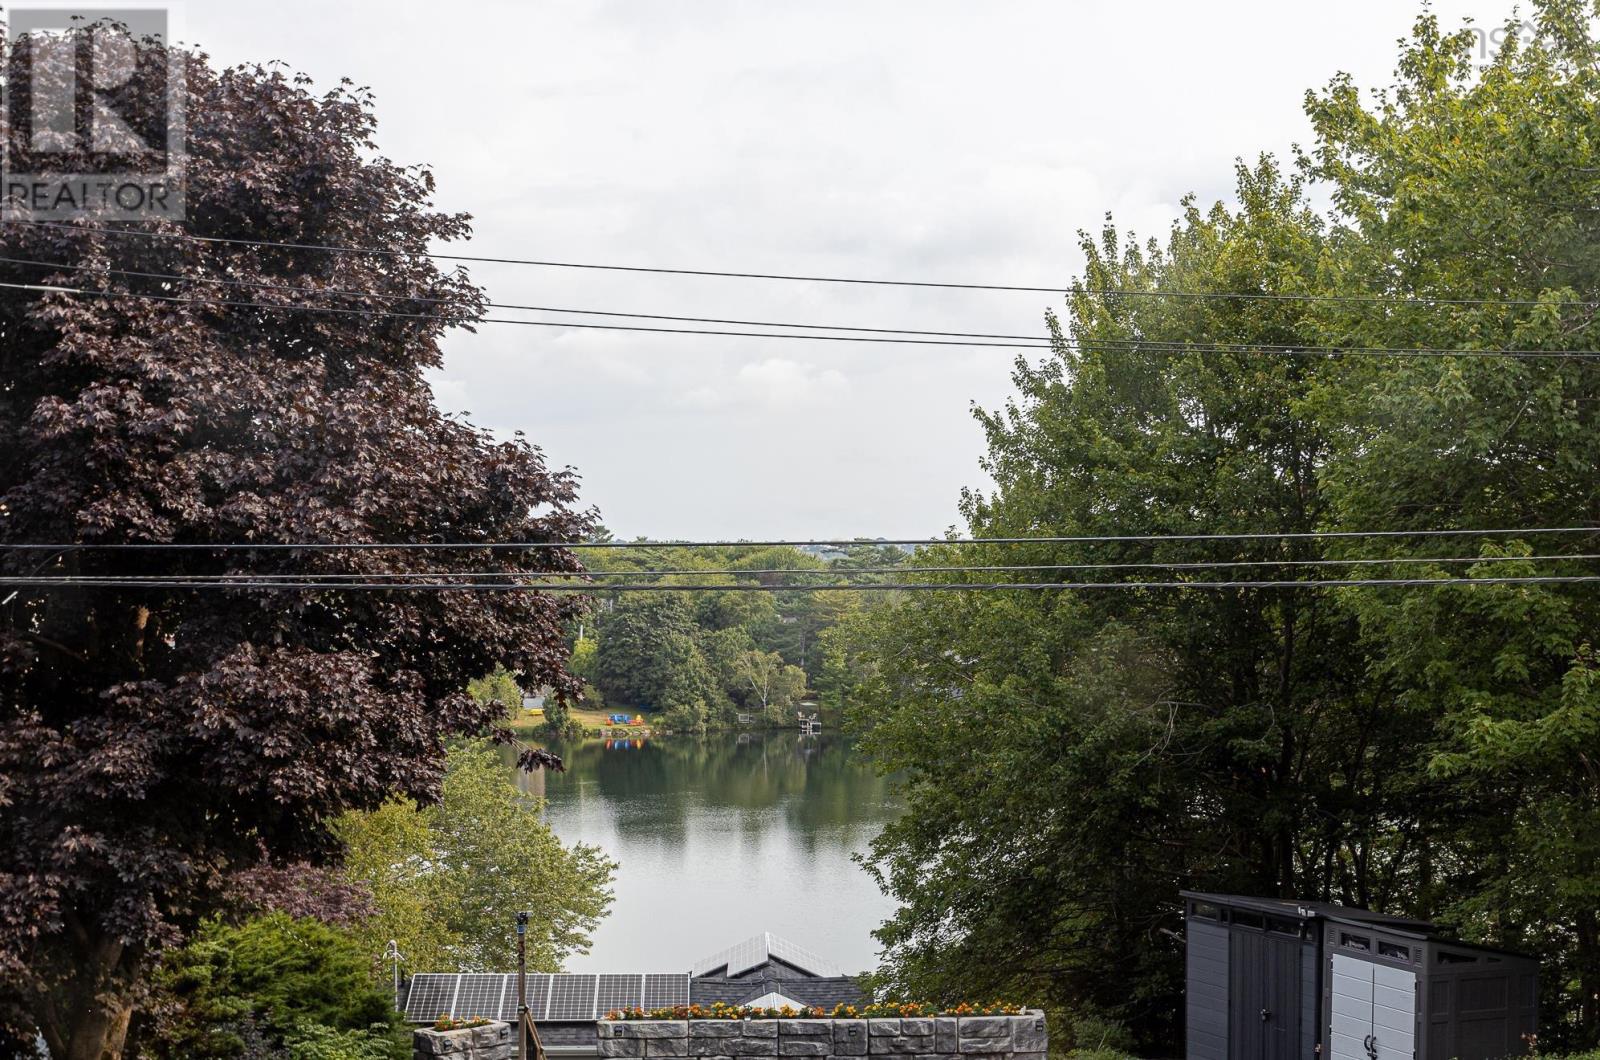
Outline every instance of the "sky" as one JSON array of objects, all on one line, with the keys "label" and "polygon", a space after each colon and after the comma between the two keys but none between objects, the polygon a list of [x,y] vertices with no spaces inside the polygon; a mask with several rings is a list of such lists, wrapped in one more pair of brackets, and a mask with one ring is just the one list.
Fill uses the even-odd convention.
[{"label": "sky", "polygon": [[[327,87],[343,76],[375,90],[382,153],[433,167],[439,207],[473,215],[474,237],[461,253],[567,262],[1066,288],[1081,266],[1077,233],[1100,230],[1107,215],[1142,238],[1165,234],[1185,193],[1207,203],[1230,196],[1234,161],[1308,141],[1303,95],[1345,70],[1364,88],[1385,85],[1418,6],[1405,0],[1072,3],[1067,0],[674,0],[415,3],[189,0],[176,36],[199,45],[219,64],[278,59]],[[447,339],[445,367],[432,380],[440,407],[504,435],[521,429],[555,464],[580,473],[583,498],[618,535],[700,539],[923,538],[959,524],[960,490],[986,487],[974,407],[999,408],[1010,393],[1014,350],[657,334],[491,324]],[[1061,296],[676,276],[479,264],[471,272],[496,301],[563,308],[748,320],[1033,335]],[[1514,9],[1498,0],[1439,0],[1433,8],[1449,26],[1469,17],[1485,28],[1501,25]]]}]

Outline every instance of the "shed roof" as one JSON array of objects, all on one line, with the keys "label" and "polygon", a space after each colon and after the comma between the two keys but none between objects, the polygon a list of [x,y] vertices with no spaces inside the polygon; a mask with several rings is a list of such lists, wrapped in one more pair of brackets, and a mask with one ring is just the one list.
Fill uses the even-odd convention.
[{"label": "shed roof", "polygon": [[1428,921],[1385,915],[1361,908],[1317,901],[1236,895],[1182,890],[1181,895],[1186,898],[1273,915],[1292,917],[1303,920],[1320,919],[1332,919],[1348,922],[1391,926],[1415,932],[1432,932],[1436,926]]}]

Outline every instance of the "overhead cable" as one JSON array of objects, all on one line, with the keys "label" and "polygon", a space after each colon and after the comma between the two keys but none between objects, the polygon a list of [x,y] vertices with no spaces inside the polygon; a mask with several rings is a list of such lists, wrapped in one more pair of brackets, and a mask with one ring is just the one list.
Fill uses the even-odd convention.
[{"label": "overhead cable", "polygon": [[[63,223],[15,219],[4,222],[95,233],[117,237],[183,240],[200,243],[387,257],[410,257],[462,262],[515,265],[565,269],[817,283],[1060,294],[1071,293],[1111,296],[1227,300],[1297,301],[1362,304],[1536,307],[1550,303],[1537,299],[1464,298],[1385,295],[1334,295],[1305,292],[1146,290],[1073,285],[1028,285],[929,281],[608,264],[408,250],[195,235],[190,233],[137,229],[112,229]],[[1559,304],[1579,308],[1600,308],[1597,301],[1566,301]]]},{"label": "overhead cable", "polygon": [[1339,540],[1343,539],[1469,537],[1600,533],[1600,525],[1508,528],[1340,530],[1336,531],[1265,531],[1169,534],[1066,535],[874,539],[696,540],[458,542],[152,542],[0,543],[0,551],[226,551],[461,550],[612,549],[765,548],[825,548],[919,546],[1140,543],[1265,540]]}]

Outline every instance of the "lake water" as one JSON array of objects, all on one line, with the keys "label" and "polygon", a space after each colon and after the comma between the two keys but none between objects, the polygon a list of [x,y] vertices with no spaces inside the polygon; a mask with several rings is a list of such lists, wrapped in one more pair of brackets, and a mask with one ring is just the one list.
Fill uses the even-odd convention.
[{"label": "lake water", "polygon": [[611,912],[596,931],[590,954],[570,957],[566,970],[578,972],[685,971],[695,960],[766,930],[785,937],[854,973],[875,967],[878,947],[870,934],[895,908],[851,855],[864,851],[883,825],[900,812],[887,780],[876,775],[842,737],[775,733],[666,738],[631,744],[591,741],[559,748],[569,766],[566,774],[534,774],[523,779],[524,788],[547,799],[547,820],[560,839],[592,843],[620,862]]}]

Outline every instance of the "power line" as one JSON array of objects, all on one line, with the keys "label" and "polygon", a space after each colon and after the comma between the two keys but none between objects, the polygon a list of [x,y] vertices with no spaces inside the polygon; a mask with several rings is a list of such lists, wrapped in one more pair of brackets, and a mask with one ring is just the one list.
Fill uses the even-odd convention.
[{"label": "power line", "polygon": [[[0,283],[2,288],[105,298],[134,298],[175,304],[316,313],[373,318],[406,319],[465,325],[492,324],[643,333],[909,345],[1050,350],[1056,347],[1050,342],[1004,342],[885,337],[881,335],[822,335],[598,324],[568,321],[543,321],[482,316],[454,322],[435,314],[372,309],[196,298],[147,292],[107,291],[48,284]],[[1600,350],[1562,351],[1522,349],[1491,349],[1471,350],[1437,347],[1372,347],[1237,343],[1195,343],[1134,338],[1063,342],[1062,348],[1079,352],[1098,349],[1129,352],[1184,353],[1278,353],[1295,356],[1451,357],[1533,360],[1600,360]]]},{"label": "power line", "polygon": [[[525,579],[577,578],[590,579],[686,576],[724,576],[757,577],[767,575],[849,577],[873,574],[1011,573],[1053,571],[1249,569],[1267,567],[1322,567],[1500,563],[1505,562],[1574,562],[1600,560],[1600,553],[1514,556],[1370,557],[1343,559],[1084,563],[1008,565],[894,566],[853,568],[667,569],[562,572],[487,570],[457,571],[446,570],[356,573],[334,572],[240,572],[207,574],[99,575],[53,575],[48,577],[77,584],[180,581],[191,584],[233,583],[240,579],[265,578],[277,580],[300,579],[323,581],[378,581],[440,577],[456,579],[520,578]],[[608,591],[604,584],[597,584],[595,591]],[[805,592],[807,585],[787,586]]]},{"label": "power line", "polygon": [[[1050,343],[1025,343],[901,338],[855,335],[825,335],[722,331],[718,330],[597,324],[561,321],[539,321],[507,318],[478,317],[459,321],[466,325],[497,324],[575,329],[713,336],[789,339],[794,340],[1030,349],[1051,349]],[[0,283],[0,287],[106,298],[134,298],[186,305],[305,312],[372,318],[423,320],[448,324],[455,323],[437,314],[324,306],[290,305],[221,299],[215,300],[142,292],[115,292],[42,284]]]},{"label": "power line", "polygon": [[[1205,589],[1354,587],[1454,587],[1486,585],[1600,583],[1600,575],[1535,575],[1469,578],[1253,580],[1191,582],[1179,581],[990,583],[934,582],[837,584],[804,587],[807,592],[842,591],[1027,591],[1117,589]],[[99,582],[85,586],[93,588],[165,588],[194,590],[255,591],[399,590],[518,592],[560,592],[595,593],[596,586],[585,584],[554,584],[542,585],[434,582],[288,582],[252,581],[202,583],[141,581]],[[656,583],[606,586],[604,592],[772,592],[795,591],[794,587],[757,584],[710,584],[680,585]],[[68,578],[0,578],[0,586],[42,588],[74,584]]]},{"label": "power line", "polygon": [[178,542],[60,543],[0,543],[0,551],[246,551],[443,550],[630,549],[867,547],[1195,542],[1214,541],[1468,537],[1600,533],[1600,526],[1564,526],[1530,528],[1318,531],[1263,531],[1226,533],[1089,535],[1065,535],[1022,537],[861,539],[654,541],[392,542],[246,542],[228,543]]},{"label": "power line", "polygon": [[584,571],[586,577],[600,577],[704,575],[788,575],[823,574],[846,575],[962,572],[967,573],[1091,570],[1159,569],[1166,570],[1204,569],[1238,569],[1268,567],[1305,567],[1437,564],[1469,564],[1515,560],[1539,562],[1599,560],[1600,553],[1510,556],[1396,557],[1392,558],[1372,557],[1341,559],[1150,562],[928,566],[886,566],[855,568],[830,568],[819,570],[800,568],[744,570],[698,570],[688,569],[627,572]]},{"label": "power line", "polygon": [[[1074,293],[1108,296],[1227,300],[1290,301],[1388,305],[1537,307],[1548,303],[1535,299],[1503,299],[1376,295],[1336,295],[1283,292],[1156,291],[1135,289],[1074,287],[1070,284],[1045,286],[923,281],[603,264],[345,246],[233,238],[135,229],[111,229],[44,221],[12,220],[5,222],[124,237],[182,239],[190,242],[389,257],[417,257],[437,260],[602,271],[818,283],[1055,294]],[[1581,308],[1600,308],[1600,301],[1573,301],[1559,304]]]},{"label": "power line", "polygon": [[[390,293],[344,288],[306,286],[111,268],[77,263],[51,262],[26,258],[0,257],[0,263],[148,279],[177,283],[203,283],[228,287],[275,291],[330,297],[374,298],[384,300],[473,307],[479,304],[466,299]],[[480,304],[488,308],[594,316],[747,326],[988,339],[1002,339],[1049,343],[1050,336],[960,332],[919,329],[828,325],[597,310],[486,301]]]}]

